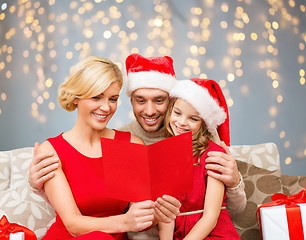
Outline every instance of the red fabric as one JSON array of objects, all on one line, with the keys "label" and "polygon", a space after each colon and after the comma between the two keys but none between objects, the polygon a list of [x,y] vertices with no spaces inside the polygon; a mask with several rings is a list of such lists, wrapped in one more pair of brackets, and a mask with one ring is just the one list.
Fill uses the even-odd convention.
[{"label": "red fabric", "polygon": [[[102,157],[94,158],[86,157],[79,152],[62,137],[62,133],[57,137],[48,139],[57,153],[61,161],[63,171],[65,174],[78,207],[83,215],[97,217],[104,217],[121,214],[125,212],[129,203],[125,201],[110,199],[105,196],[105,191],[102,160]],[[44,240],[64,240],[74,238],[68,232],[58,214],[56,217],[56,222],[52,225],[43,239]],[[112,235],[97,231],[77,237],[76,239],[106,239],[127,240],[127,234],[112,234]],[[116,131],[115,138],[120,140],[129,141],[131,133]]]},{"label": "red fabric", "polygon": [[[223,148],[211,141],[209,141],[209,145],[207,150],[203,154],[201,157],[200,164],[194,166],[194,186],[192,191],[186,194],[184,194],[178,197],[182,204],[180,211],[185,212],[200,210],[204,208],[204,202],[206,189],[207,177],[207,171],[205,168],[205,160],[209,151],[220,151],[224,152]],[[230,240],[240,239],[240,238],[233,224],[232,224],[230,215],[226,209],[222,209],[220,213],[218,221],[216,226],[206,239],[232,239]],[[200,214],[196,214],[185,216],[178,216],[176,219],[174,238],[176,240],[180,240],[184,238],[198,221],[202,217],[202,213],[198,213]],[[224,197],[222,206],[226,206],[226,203],[224,201],[226,197],[224,192]],[[199,158],[195,157],[193,162],[197,163]]]},{"label": "red fabric", "polygon": [[[170,75],[174,77],[175,77],[175,74],[173,66],[173,60],[172,58],[168,56],[154,57],[150,57],[146,58],[136,53],[129,55],[126,60],[126,69],[128,76],[130,72],[150,72],[150,71],[154,72],[158,72]],[[145,78],[144,81],[146,80]]]},{"label": "red fabric", "polygon": [[10,236],[11,232],[13,234],[19,232],[24,232],[25,240],[37,240],[37,238],[33,231],[25,227],[15,223],[10,223],[5,215],[3,215],[0,221],[0,239],[3,240],[9,240],[10,238]]}]

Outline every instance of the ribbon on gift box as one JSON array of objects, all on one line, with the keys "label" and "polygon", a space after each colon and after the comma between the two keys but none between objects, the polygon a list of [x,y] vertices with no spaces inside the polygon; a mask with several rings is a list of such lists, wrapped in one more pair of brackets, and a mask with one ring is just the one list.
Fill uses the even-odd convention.
[{"label": "ribbon on gift box", "polygon": [[[271,196],[272,202],[266,203],[261,205],[257,210],[256,214],[257,220],[258,218],[258,213],[260,216],[260,208],[265,207],[272,207],[276,206],[285,205],[287,219],[288,225],[289,236],[290,240],[304,240],[303,226],[302,221],[301,213],[299,205],[296,204],[301,203],[306,203],[306,190],[303,190],[298,193],[291,196],[286,195],[281,193],[277,193]],[[261,229],[261,221],[259,216],[260,227]]]},{"label": "ribbon on gift box", "polygon": [[25,238],[25,240],[37,240],[37,238],[33,231],[25,227],[15,223],[10,223],[5,215],[4,214],[0,221],[0,239],[7,240],[9,240],[10,236],[11,233],[24,232]]}]

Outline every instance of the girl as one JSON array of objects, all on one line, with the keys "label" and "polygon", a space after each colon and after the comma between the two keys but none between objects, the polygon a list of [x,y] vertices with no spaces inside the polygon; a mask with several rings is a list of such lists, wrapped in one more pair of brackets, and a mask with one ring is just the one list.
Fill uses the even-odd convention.
[{"label": "girl", "polygon": [[154,216],[156,203],[149,201],[138,202],[130,206],[128,202],[106,198],[104,185],[102,159],[103,153],[101,148],[100,137],[120,140],[143,144],[141,139],[127,132],[122,132],[107,128],[106,126],[116,110],[119,96],[123,81],[122,74],[118,66],[106,59],[97,57],[88,57],[81,61],[72,69],[69,79],[59,87],[58,99],[62,107],[68,111],[78,110],[77,120],[72,129],[54,138],[50,138],[38,147],[37,154],[43,154],[47,152],[52,152],[60,159],[59,168],[55,170],[54,176],[45,183],[44,187],[47,197],[57,213],[56,220],[43,238],[44,240],[55,239],[99,239],[107,240],[112,239],[123,240],[128,239],[125,232],[132,231],[139,231],[151,226],[156,217]]},{"label": "girl", "polygon": [[[215,179],[208,176],[205,167],[205,160],[209,151],[220,151],[224,152],[224,149],[210,140],[212,138],[210,131],[218,128],[225,120],[228,113],[226,104],[221,90],[218,84],[212,80],[196,79],[178,81],[176,85],[170,92],[171,100],[165,120],[166,131],[165,135],[168,137],[181,134],[190,130],[193,135],[194,177],[194,186],[192,191],[178,197],[182,204],[181,213],[176,219],[175,223],[166,224],[162,223],[159,224],[160,240],[173,239],[197,240],[208,239],[241,239],[233,225],[229,214],[225,207],[225,188],[223,183]],[[225,139],[229,139],[229,136],[220,136],[221,140]],[[223,125],[222,130],[229,128]],[[222,131],[223,133],[228,134],[228,131]],[[225,109],[219,106],[219,102]]]}]

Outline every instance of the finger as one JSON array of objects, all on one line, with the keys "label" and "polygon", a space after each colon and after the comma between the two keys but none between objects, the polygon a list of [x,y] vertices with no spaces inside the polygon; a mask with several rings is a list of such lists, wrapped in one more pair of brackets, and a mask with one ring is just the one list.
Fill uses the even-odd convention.
[{"label": "finger", "polygon": [[[218,174],[227,174],[228,174],[228,168],[218,164],[207,164],[206,167],[207,170],[216,171],[220,173]],[[216,173],[217,175],[218,173]]]},{"label": "finger", "polygon": [[232,155],[231,154],[230,150],[224,142],[223,140],[221,143],[221,147],[225,150],[228,155]]},{"label": "finger", "polygon": [[138,202],[133,204],[136,207],[140,209],[154,209],[154,205],[155,205],[153,201],[149,200],[145,200],[145,201]]},{"label": "finger", "polygon": [[50,173],[53,173],[54,175],[54,171],[59,167],[59,164],[56,162],[57,163],[49,164],[39,170],[36,174],[37,174],[37,178],[40,178]]},{"label": "finger", "polygon": [[225,179],[224,175],[216,173],[212,171],[207,171],[208,176],[212,177],[213,178],[222,182],[226,181],[225,180]]},{"label": "finger", "polygon": [[169,204],[164,201],[161,201],[161,198],[159,198],[157,199],[156,208],[158,208],[160,210],[163,215],[166,215],[164,216],[171,219],[175,219],[178,214],[177,212],[180,212],[178,211],[176,212],[174,208],[172,207],[174,206],[169,206]]},{"label": "finger", "polygon": [[168,202],[172,205],[176,207],[176,208],[180,208],[181,206],[181,205],[180,201],[173,197],[168,195],[164,195],[163,194],[162,199]]},{"label": "finger", "polygon": [[208,168],[206,169],[213,167],[211,166],[216,166],[220,165],[226,167],[230,167],[231,163],[231,161],[220,157],[209,157],[206,159],[206,163],[205,168]]},{"label": "finger", "polygon": [[163,214],[156,206],[155,210],[156,216],[157,214],[156,218],[160,221],[165,223],[169,223],[173,221],[175,219],[172,219]]}]

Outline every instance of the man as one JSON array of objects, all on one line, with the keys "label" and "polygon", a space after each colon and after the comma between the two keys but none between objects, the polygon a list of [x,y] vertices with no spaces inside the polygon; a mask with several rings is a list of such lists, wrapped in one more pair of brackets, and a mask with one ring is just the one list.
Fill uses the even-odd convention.
[{"label": "man", "polygon": [[[138,54],[131,54],[126,60],[126,66],[128,78],[127,89],[127,95],[131,98],[131,102],[136,120],[125,126],[119,130],[129,131],[143,140],[145,144],[150,144],[158,141],[164,139],[164,119],[170,99],[168,93],[174,85],[176,81],[172,58],[168,57],[157,57],[145,58]],[[245,208],[246,200],[242,178],[239,172],[234,158],[225,144],[221,141],[221,146],[225,149],[226,153],[216,152],[211,152],[207,160],[208,175],[222,181],[227,187],[227,207],[232,215],[239,213]],[[36,143],[34,149],[34,156],[30,166],[29,177],[30,186],[41,196],[45,196],[43,188],[44,183],[54,176],[53,170],[58,167],[58,159],[52,158],[52,153],[37,155],[36,151],[38,144]],[[172,198],[160,199],[162,205],[167,206],[163,213],[165,221],[173,220],[177,214],[177,200]],[[218,133],[213,134],[218,142]],[[217,170],[220,174],[216,173]]]}]

